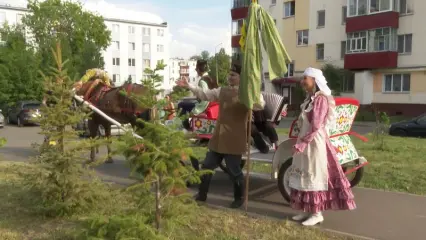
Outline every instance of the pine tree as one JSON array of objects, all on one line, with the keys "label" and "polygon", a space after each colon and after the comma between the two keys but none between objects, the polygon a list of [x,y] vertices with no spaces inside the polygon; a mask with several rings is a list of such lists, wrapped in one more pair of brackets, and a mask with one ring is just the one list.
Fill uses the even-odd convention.
[{"label": "pine tree", "polygon": [[45,135],[48,140],[41,149],[40,155],[35,159],[34,163],[36,171],[27,178],[29,187],[40,194],[42,206],[47,215],[69,215],[77,212],[95,208],[99,200],[102,196],[101,192],[102,186],[91,174],[87,167],[84,163],[87,159],[83,157],[96,142],[91,140],[78,140],[78,133],[70,127],[87,118],[87,112],[81,107],[76,107],[72,105],[73,94],[71,90],[75,81],[68,77],[65,67],[66,63],[62,61],[62,56],[59,42],[56,47],[56,51],[52,50],[56,65],[46,75],[42,73],[46,88],[50,93],[47,97],[47,102],[52,104],[41,108],[42,116],[38,119],[42,130],[41,134]]},{"label": "pine tree", "polygon": [[[131,188],[140,194],[141,199],[140,203],[145,207],[145,202],[141,200],[147,197],[145,195],[154,192],[155,204],[155,225],[157,230],[160,230],[161,216],[170,215],[168,212],[173,204],[188,199],[188,195],[180,195],[180,193],[185,192],[187,182],[195,183],[200,181],[200,175],[206,172],[196,172],[186,161],[189,161],[188,156],[194,153],[187,136],[181,131],[177,130],[176,126],[168,126],[164,125],[164,121],[158,113],[167,104],[165,100],[158,100],[157,97],[163,92],[160,88],[163,78],[159,73],[165,66],[161,61],[154,70],[146,69],[145,73],[148,77],[141,82],[148,89],[143,96],[133,97],[134,100],[144,107],[151,109],[151,118],[149,122],[143,122],[144,127],[135,130],[144,139],[135,139],[130,133],[121,139],[120,148],[128,161],[134,173],[144,177],[140,179],[140,183]],[[185,92],[171,93],[172,99],[179,99]],[[168,206],[169,209],[163,209],[163,206]]]}]

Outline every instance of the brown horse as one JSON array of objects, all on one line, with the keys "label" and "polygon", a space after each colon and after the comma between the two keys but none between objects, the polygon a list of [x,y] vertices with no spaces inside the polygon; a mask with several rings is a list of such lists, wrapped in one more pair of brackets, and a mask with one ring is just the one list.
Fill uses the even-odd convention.
[{"label": "brown horse", "polygon": [[[137,96],[142,94],[145,92],[146,88],[139,84],[125,84],[119,87],[109,87],[101,79],[91,79],[85,83],[76,84],[76,94],[83,97],[84,100],[92,104],[110,117],[123,124],[127,124],[130,123],[133,127],[137,124],[137,119],[141,118],[147,121],[149,120],[149,109],[141,108],[135,101],[131,99],[130,95]],[[88,126],[91,138],[94,138],[98,137],[98,131],[100,124],[105,128],[105,137],[110,138],[111,136],[111,123],[100,115],[93,111],[93,113],[88,121]],[[108,145],[107,143],[108,155],[107,163],[112,163],[113,161],[110,155],[111,151],[109,143]],[[94,161],[95,157],[95,147],[91,148],[90,161]],[[128,94],[122,94],[123,91]]]}]

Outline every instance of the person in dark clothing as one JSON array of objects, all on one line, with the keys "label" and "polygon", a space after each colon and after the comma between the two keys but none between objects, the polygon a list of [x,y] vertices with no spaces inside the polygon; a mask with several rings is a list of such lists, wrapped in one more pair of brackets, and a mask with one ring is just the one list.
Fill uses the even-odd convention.
[{"label": "person in dark clothing", "polygon": [[272,143],[272,147],[276,149],[278,141],[278,136],[276,131],[271,122],[268,121],[265,115],[265,114],[264,110],[260,110],[258,111],[253,111],[253,120],[251,130],[251,135],[253,139],[255,147],[261,152],[264,153],[268,153],[270,149],[270,147],[264,140],[261,133],[263,133],[269,140]]}]

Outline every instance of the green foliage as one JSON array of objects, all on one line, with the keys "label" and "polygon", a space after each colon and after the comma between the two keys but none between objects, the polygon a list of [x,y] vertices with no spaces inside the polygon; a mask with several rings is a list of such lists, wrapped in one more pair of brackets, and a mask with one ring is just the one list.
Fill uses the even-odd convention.
[{"label": "green foliage", "polygon": [[209,60],[210,58],[210,53],[207,51],[205,50],[201,52],[199,59],[205,60]]},{"label": "green foliage", "polygon": [[44,213],[49,216],[68,215],[95,208],[99,203],[98,201],[103,198],[105,191],[100,191],[103,187],[96,180],[84,164],[83,154],[88,152],[94,141],[80,141],[78,138],[78,133],[68,126],[74,125],[83,120],[87,115],[82,107],[73,108],[72,101],[73,94],[70,89],[72,89],[74,81],[67,76],[67,71],[64,67],[66,62],[62,62],[62,58],[59,43],[53,57],[56,59],[56,68],[51,68],[47,75],[43,74],[46,88],[51,91],[51,95],[47,95],[47,102],[54,102],[54,105],[45,106],[41,109],[42,115],[39,120],[41,126],[42,132],[47,138],[40,154],[34,161],[35,171],[28,175],[27,179],[27,183],[29,187],[39,193],[41,203],[41,207]]},{"label": "green foliage", "polygon": [[0,147],[4,146],[7,142],[7,140],[6,139],[2,137],[1,139],[0,137]]},{"label": "green foliage", "polygon": [[[9,26],[5,25],[0,31],[1,38],[5,41],[5,45],[0,45],[0,103],[10,106],[18,101],[25,100],[41,100],[43,88],[43,80],[38,72],[39,66],[41,62],[40,56],[35,49],[27,44],[25,38],[25,33],[22,28],[22,26]],[[5,108],[7,106],[1,106]]]},{"label": "green foliage", "polygon": [[209,74],[212,78],[217,79],[220,86],[224,86],[227,85],[227,78],[230,68],[231,56],[227,55],[224,48],[221,48],[219,52],[210,58],[208,62],[209,66]]},{"label": "green foliage", "polygon": [[323,73],[326,79],[327,79],[328,85],[333,92],[333,95],[338,96],[339,96],[343,88],[343,80],[346,78],[350,77],[351,73],[352,75],[353,73],[347,70],[339,68],[331,64],[325,64],[322,68]]},{"label": "green foliage", "polygon": [[34,36],[34,40],[43,59],[42,65],[43,69],[46,69],[54,64],[55,62],[50,53],[50,49],[54,46],[57,38],[61,39],[63,56],[70,61],[68,72],[69,76],[82,76],[87,69],[96,68],[102,68],[104,64],[103,60],[101,56],[101,51],[106,49],[109,45],[111,40],[110,33],[105,24],[103,17],[82,9],[82,5],[78,2],[57,0],[48,0],[44,1],[34,0],[29,0],[27,6],[30,13],[23,18],[23,23]]}]

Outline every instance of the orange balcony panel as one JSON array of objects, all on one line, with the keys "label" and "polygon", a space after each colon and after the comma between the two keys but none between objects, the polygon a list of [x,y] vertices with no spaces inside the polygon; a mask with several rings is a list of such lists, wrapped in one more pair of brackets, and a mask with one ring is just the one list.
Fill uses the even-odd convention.
[{"label": "orange balcony panel", "polygon": [[354,17],[348,17],[346,21],[346,32],[348,33],[352,32],[356,32],[379,28],[389,27],[394,28],[399,28],[399,12],[390,12],[386,12],[374,14],[358,16]]},{"label": "orange balcony panel", "polygon": [[371,69],[388,68],[396,68],[397,66],[398,52],[393,52],[387,51],[389,52],[372,52],[362,53],[346,54],[344,60],[344,69],[355,70]]}]

